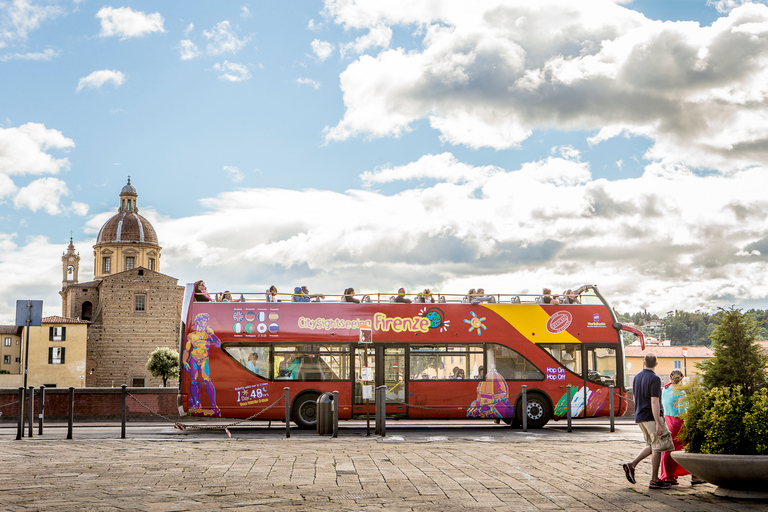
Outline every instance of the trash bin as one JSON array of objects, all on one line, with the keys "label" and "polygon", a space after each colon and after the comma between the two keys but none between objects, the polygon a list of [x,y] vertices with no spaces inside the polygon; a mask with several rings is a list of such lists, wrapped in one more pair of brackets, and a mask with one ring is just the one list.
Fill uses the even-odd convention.
[{"label": "trash bin", "polygon": [[318,435],[328,435],[333,433],[333,393],[326,392],[319,396],[317,400],[317,418],[316,427]]}]

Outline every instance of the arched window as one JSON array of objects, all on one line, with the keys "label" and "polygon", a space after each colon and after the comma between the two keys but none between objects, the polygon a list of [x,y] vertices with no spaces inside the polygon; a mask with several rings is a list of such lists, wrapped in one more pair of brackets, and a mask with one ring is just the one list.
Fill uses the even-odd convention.
[{"label": "arched window", "polygon": [[92,308],[93,310],[92,304],[90,301],[86,301],[82,303],[80,319],[84,320],[88,320],[88,321],[92,320]]}]

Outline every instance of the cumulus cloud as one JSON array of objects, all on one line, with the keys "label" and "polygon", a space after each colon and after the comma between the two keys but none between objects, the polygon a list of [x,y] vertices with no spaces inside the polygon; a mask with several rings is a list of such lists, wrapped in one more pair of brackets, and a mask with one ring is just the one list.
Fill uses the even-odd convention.
[{"label": "cumulus cloud", "polygon": [[314,39],[311,43],[311,47],[313,52],[319,61],[322,62],[332,55],[335,46],[331,43],[317,39]]},{"label": "cumulus cloud", "polygon": [[179,45],[180,53],[181,60],[190,60],[197,57],[201,55],[200,51],[194,43],[190,40],[182,40]]},{"label": "cumulus cloud", "polygon": [[69,194],[66,183],[62,180],[50,177],[35,180],[18,191],[14,199],[14,206],[17,208],[25,207],[34,212],[41,209],[52,215],[61,214],[62,210],[60,203],[61,197]]},{"label": "cumulus cloud", "polygon": [[80,79],[77,86],[76,91],[79,92],[86,88],[95,89],[100,89],[105,83],[112,83],[117,88],[121,86],[126,80],[126,75],[120,71],[112,70],[100,70],[93,72],[87,76]]},{"label": "cumulus cloud", "polygon": [[4,129],[0,127],[0,175],[55,174],[62,170],[68,170],[71,164],[67,158],[55,158],[47,152],[52,149],[66,150],[75,146],[73,140],[66,137],[58,130],[46,128],[42,123],[27,123],[21,126]]},{"label": "cumulus cloud", "polygon": [[99,36],[104,37],[118,36],[123,40],[134,37],[141,37],[156,32],[165,33],[164,24],[164,19],[158,12],[149,14],[139,11],[135,11],[127,7],[114,8],[112,7],[103,7],[97,12],[96,17],[100,19],[101,29]]},{"label": "cumulus cloud", "polygon": [[217,24],[209,31],[204,30],[203,33],[208,42],[206,49],[208,54],[214,56],[226,53],[236,53],[240,50],[247,44],[248,38],[240,39],[232,28],[229,22],[225,20]]},{"label": "cumulus cloud", "polygon": [[30,32],[36,30],[45,21],[56,17],[64,13],[64,8],[54,5],[41,5],[28,0],[12,0],[3,4],[0,9],[0,48],[26,41]]},{"label": "cumulus cloud", "polygon": [[237,63],[233,63],[226,61],[219,63],[214,64],[213,69],[220,72],[219,78],[226,81],[237,82],[244,81],[250,79],[252,76],[249,71],[247,66]]},{"label": "cumulus cloud", "polygon": [[49,48],[41,52],[13,53],[0,55],[0,62],[4,62],[12,60],[49,61],[61,54],[62,51]]},{"label": "cumulus cloud", "polygon": [[344,57],[349,54],[361,54],[372,48],[388,48],[392,38],[392,29],[384,25],[379,25],[374,27],[370,28],[368,34],[358,37],[355,41],[348,43],[342,45],[340,49],[341,56]]},{"label": "cumulus cloud", "polygon": [[[385,48],[374,55],[361,55],[339,76],[345,109],[342,120],[325,130],[326,141],[343,140],[353,137],[399,136],[411,130],[417,121],[426,119],[444,143],[475,148],[517,148],[537,130],[555,129],[591,132],[594,144],[618,135],[647,138],[653,142],[645,157],[669,167],[712,168],[728,172],[768,163],[768,36],[768,7],[762,4],[731,2],[732,10],[707,27],[693,22],[659,22],[612,1],[578,2],[547,0],[531,3],[496,0],[477,5],[458,0],[367,2],[356,0],[326,0],[325,16],[347,29],[370,31],[353,43],[339,43],[345,52]],[[416,29],[423,39],[415,49],[388,48],[387,28]]]},{"label": "cumulus cloud", "polygon": [[319,81],[316,81],[312,79],[301,77],[297,79],[297,83],[301,85],[308,85],[312,87],[317,90],[320,88],[321,84]]},{"label": "cumulus cloud", "polygon": [[244,175],[241,170],[237,167],[233,166],[223,166],[223,170],[230,175],[233,182],[238,183],[244,181]]}]

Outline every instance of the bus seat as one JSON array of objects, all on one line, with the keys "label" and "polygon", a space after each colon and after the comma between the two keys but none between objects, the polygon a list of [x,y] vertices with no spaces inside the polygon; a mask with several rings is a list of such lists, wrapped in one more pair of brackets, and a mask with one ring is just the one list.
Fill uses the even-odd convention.
[{"label": "bus seat", "polygon": [[440,296],[439,301],[437,302],[442,303],[446,303],[446,297],[444,296]]},{"label": "bus seat", "polygon": [[389,301],[391,303],[395,303],[395,298],[394,296],[390,296]]}]

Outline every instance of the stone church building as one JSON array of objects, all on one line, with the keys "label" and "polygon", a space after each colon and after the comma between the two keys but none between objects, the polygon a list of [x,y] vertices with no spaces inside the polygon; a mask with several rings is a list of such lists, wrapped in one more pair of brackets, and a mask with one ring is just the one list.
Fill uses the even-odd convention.
[{"label": "stone church building", "polygon": [[62,257],[62,317],[88,321],[85,385],[89,387],[132,386],[159,386],[163,379],[151,377],[145,366],[151,352],[158,347],[179,348],[179,329],[184,288],[178,285],[177,279],[160,273],[161,263],[161,250],[156,233],[150,222],[138,213],[137,192],[129,180],[120,192],[118,212],[103,225],[94,244],[94,277],[92,281],[79,283],[78,278],[80,257],[71,241]]}]

